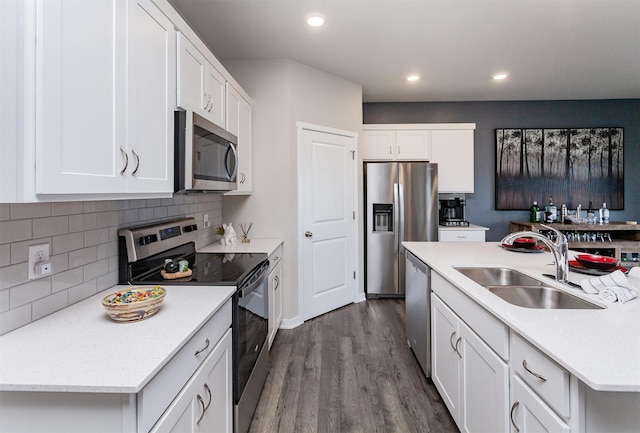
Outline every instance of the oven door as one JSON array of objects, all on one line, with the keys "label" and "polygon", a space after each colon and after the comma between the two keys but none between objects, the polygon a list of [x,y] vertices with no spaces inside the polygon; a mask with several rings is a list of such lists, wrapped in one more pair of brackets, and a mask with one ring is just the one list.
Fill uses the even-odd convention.
[{"label": "oven door", "polygon": [[268,329],[268,261],[265,266],[261,266],[260,275],[255,275],[247,285],[239,287],[235,295],[237,299],[234,321],[234,327],[236,332],[234,365],[236,369],[234,375],[234,397],[236,405],[242,396],[263,348],[267,341]]}]

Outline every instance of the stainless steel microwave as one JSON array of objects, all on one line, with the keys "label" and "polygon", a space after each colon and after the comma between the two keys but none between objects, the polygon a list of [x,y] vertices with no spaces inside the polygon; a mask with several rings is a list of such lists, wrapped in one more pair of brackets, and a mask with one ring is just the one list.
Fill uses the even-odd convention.
[{"label": "stainless steel microwave", "polygon": [[175,175],[174,188],[175,192],[206,191],[214,191],[223,192],[237,189],[237,171],[238,167],[237,144],[237,137],[192,111],[175,111]]}]

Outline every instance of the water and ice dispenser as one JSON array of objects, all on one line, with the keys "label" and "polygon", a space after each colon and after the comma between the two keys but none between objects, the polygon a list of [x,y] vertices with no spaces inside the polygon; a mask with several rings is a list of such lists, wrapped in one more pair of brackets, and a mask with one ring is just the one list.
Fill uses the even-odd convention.
[{"label": "water and ice dispenser", "polygon": [[373,203],[373,232],[393,232],[394,223],[393,218],[393,204],[377,204]]}]

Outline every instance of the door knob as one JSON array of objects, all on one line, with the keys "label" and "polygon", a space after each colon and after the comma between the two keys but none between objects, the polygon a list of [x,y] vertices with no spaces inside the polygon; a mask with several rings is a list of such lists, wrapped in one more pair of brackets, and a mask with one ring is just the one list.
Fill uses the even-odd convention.
[{"label": "door knob", "polygon": [[309,231],[307,231],[306,230],[305,235],[307,238],[311,238],[313,235],[313,233]]}]

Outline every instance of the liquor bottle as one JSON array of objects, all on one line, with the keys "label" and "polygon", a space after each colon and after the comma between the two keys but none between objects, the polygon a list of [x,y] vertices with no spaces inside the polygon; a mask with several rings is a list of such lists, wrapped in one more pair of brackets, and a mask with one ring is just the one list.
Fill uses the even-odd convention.
[{"label": "liquor bottle", "polygon": [[530,209],[530,217],[529,221],[532,222],[538,222],[538,216],[539,208],[537,204],[537,201],[534,201],[532,206]]},{"label": "liquor bottle", "polygon": [[602,223],[607,224],[609,223],[609,210],[606,205],[606,202],[603,202],[602,213],[602,220],[601,218]]},{"label": "liquor bottle", "polygon": [[551,195],[549,198],[548,215],[548,222],[552,223],[553,222],[557,220],[557,207],[553,204],[553,200]]},{"label": "liquor bottle", "polygon": [[589,201],[588,209],[587,211],[587,215],[586,220],[587,218],[587,224],[591,224],[595,223],[595,214],[592,207],[592,203],[593,202]]}]

